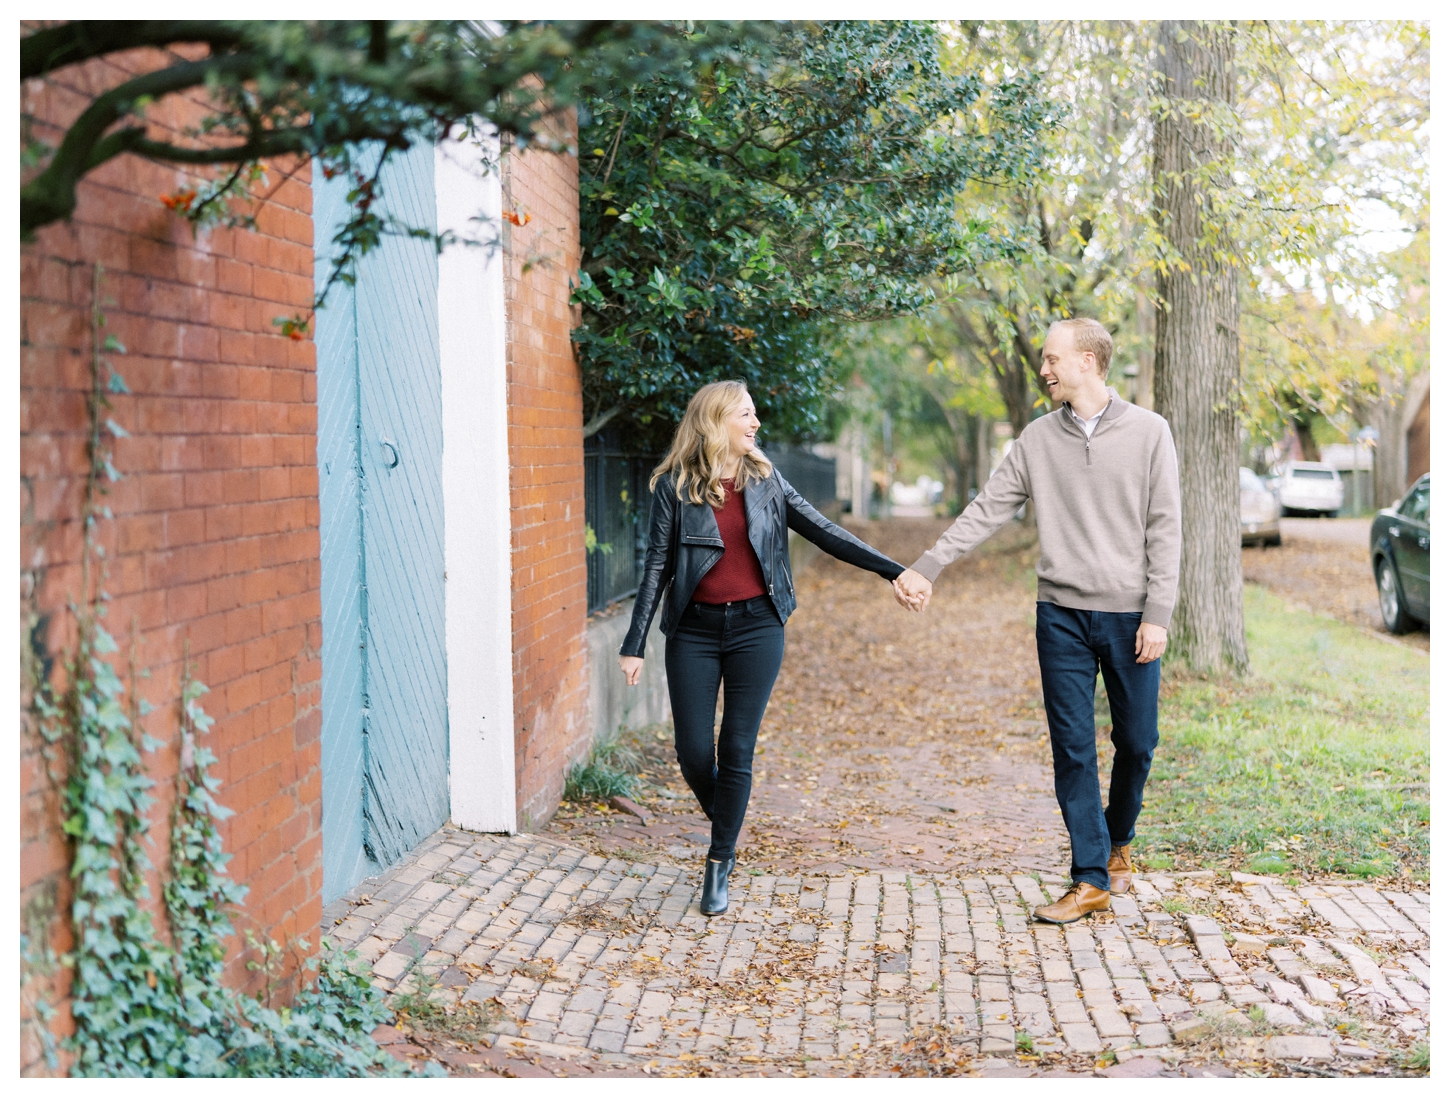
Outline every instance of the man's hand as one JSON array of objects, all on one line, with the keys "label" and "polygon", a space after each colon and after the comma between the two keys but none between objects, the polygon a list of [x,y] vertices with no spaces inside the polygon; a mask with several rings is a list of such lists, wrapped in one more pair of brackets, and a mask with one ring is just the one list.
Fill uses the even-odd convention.
[{"label": "man's hand", "polygon": [[1145,664],[1158,660],[1165,653],[1167,642],[1167,631],[1164,627],[1147,623],[1141,623],[1136,635],[1135,648],[1138,664]]},{"label": "man's hand", "polygon": [[619,666],[625,677],[627,686],[634,686],[638,684],[644,661],[642,657],[619,656]]},{"label": "man's hand", "polygon": [[931,598],[933,586],[923,575],[911,569],[907,569],[893,581],[893,591],[899,604],[905,608],[919,612],[924,611]]}]

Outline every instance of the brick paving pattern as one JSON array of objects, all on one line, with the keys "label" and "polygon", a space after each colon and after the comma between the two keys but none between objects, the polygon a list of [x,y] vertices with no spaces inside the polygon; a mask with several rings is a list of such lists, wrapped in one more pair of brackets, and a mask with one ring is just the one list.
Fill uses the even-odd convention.
[{"label": "brick paving pattern", "polygon": [[[732,1075],[1041,1074],[1343,1074],[1403,1072],[1403,1058],[1428,1031],[1429,893],[1322,881],[1290,887],[1276,878],[1147,872],[1109,914],[1062,929],[1033,921],[1029,910],[1063,890],[1069,851],[1055,803],[1032,635],[1031,550],[1010,529],[990,548],[944,573],[927,616],[898,611],[880,579],[823,559],[797,576],[801,607],[789,626],[786,660],[761,731],[755,785],[726,916],[704,919],[697,904],[708,826],[674,765],[667,729],[646,730],[640,816],[597,805],[564,805],[543,835],[483,836],[445,828],[401,866],[327,908],[323,931],[358,951],[382,989],[404,995],[426,974],[433,999],[461,1014],[477,1008],[491,1032],[467,1040],[433,1037],[402,1020],[379,1035],[397,1055],[435,1058],[455,1073]],[[911,559],[942,525],[932,521],[872,529],[866,536],[898,559]]]},{"label": "brick paving pattern", "polygon": [[[849,1074],[889,1069],[893,1052],[915,1033],[943,1031],[960,1063],[970,1066],[1031,1049],[1029,1063],[1114,1072],[1145,1056],[1154,1072],[1219,1062],[1328,1067],[1338,1073],[1390,1065],[1395,1051],[1427,1033],[1429,1022],[1429,894],[1330,884],[1290,887],[1267,877],[1148,874],[1107,913],[1065,928],[1034,922],[1029,910],[1062,882],[1045,875],[953,875],[884,871],[825,876],[736,875],[730,912],[710,920],[699,914],[696,869],[604,858],[540,835],[485,836],[444,828],[393,871],[328,907],[323,930],[361,955],[384,991],[407,991],[420,972],[438,979],[434,1000],[492,1002],[503,1009],[493,1046],[523,1059],[674,1074]],[[1192,909],[1211,906],[1234,912],[1237,936]]]}]

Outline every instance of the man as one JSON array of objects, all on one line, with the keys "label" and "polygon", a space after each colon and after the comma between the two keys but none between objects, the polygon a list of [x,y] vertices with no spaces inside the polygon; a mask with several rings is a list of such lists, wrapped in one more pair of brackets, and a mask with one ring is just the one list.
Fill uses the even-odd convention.
[{"label": "man", "polygon": [[[1041,371],[1048,393],[1062,408],[1027,425],[985,487],[935,545],[895,581],[897,600],[915,610],[924,609],[941,569],[989,538],[1029,497],[1035,504],[1040,541],[1036,635],[1044,700],[1053,754],[1056,794],[1072,845],[1071,889],[1056,902],[1036,908],[1037,918],[1062,925],[1110,908],[1111,896],[1131,891],[1133,870],[1129,849],[1156,743],[1160,662],[1176,597],[1180,555],[1180,515],[1176,455],[1169,427],[1162,417],[1122,400],[1105,384],[1113,349],[1111,335],[1094,319],[1074,319],[1054,322],[1044,343]],[[1100,669],[1111,709],[1114,756],[1107,809],[1103,810],[1097,771],[1094,695]]]}]

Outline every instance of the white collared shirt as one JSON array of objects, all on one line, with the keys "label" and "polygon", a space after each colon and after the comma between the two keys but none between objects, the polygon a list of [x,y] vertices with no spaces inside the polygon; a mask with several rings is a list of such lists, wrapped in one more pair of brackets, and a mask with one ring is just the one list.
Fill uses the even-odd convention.
[{"label": "white collared shirt", "polygon": [[[1101,419],[1108,406],[1106,405],[1090,419],[1085,420],[1069,405],[1070,414],[1076,423],[1081,427],[1088,439]],[[1111,398],[1108,403],[1111,404]]]}]

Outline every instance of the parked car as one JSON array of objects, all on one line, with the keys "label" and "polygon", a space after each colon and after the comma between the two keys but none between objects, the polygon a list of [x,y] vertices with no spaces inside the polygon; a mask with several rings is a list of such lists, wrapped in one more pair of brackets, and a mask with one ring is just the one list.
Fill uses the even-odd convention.
[{"label": "parked car", "polygon": [[1299,514],[1333,516],[1343,507],[1345,493],[1343,482],[1337,470],[1331,466],[1320,462],[1292,462],[1285,468],[1281,483],[1279,500],[1285,514]]},{"label": "parked car", "polygon": [[1241,542],[1246,545],[1257,542],[1267,546],[1281,544],[1279,521],[1281,510],[1279,501],[1274,494],[1251,469],[1242,466],[1239,472],[1240,488]]},{"label": "parked car", "polygon": [[1429,623],[1430,609],[1430,473],[1420,477],[1400,501],[1390,508],[1379,511],[1371,526],[1371,554],[1382,616],[1386,629],[1395,634],[1407,633],[1420,622]]}]

